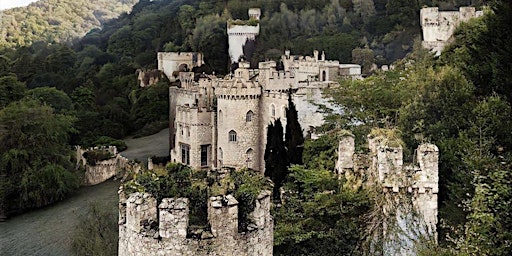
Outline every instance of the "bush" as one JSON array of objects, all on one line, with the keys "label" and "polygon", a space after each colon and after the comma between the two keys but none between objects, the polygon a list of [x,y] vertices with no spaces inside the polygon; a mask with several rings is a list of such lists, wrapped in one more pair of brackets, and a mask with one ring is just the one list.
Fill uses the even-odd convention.
[{"label": "bush", "polygon": [[97,202],[89,204],[88,212],[82,216],[72,238],[72,251],[74,255],[117,255],[118,249],[118,234],[117,215],[113,209],[107,205],[102,205]]},{"label": "bush", "polygon": [[87,162],[87,164],[94,166],[98,162],[106,160],[113,158],[113,154],[111,152],[104,150],[98,149],[100,150],[94,150],[85,152],[83,155]]}]

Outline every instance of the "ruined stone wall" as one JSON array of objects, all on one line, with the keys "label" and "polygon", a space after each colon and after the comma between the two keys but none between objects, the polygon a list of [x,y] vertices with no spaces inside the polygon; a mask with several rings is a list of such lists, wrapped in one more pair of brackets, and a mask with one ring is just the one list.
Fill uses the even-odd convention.
[{"label": "ruined stone wall", "polygon": [[[77,166],[81,165],[85,167],[84,184],[87,185],[95,185],[103,182],[113,177],[117,174],[119,170],[123,168],[128,164],[129,160],[118,153],[116,146],[100,147],[95,147],[86,149],[82,149],[80,146],[76,146],[77,158]],[[109,152],[112,154],[112,158],[105,160],[97,162],[93,165],[88,164],[83,154],[86,152],[93,150],[104,150]]]},{"label": "ruined stone wall", "polygon": [[420,10],[420,21],[423,32],[423,46],[426,48],[431,49],[438,54],[441,52],[448,43],[458,25],[462,22],[467,22],[469,19],[483,15],[481,11],[476,11],[474,7],[460,7],[458,11],[439,11],[439,7],[427,7]]},{"label": "ruined stone wall", "polygon": [[[439,152],[437,147],[432,144],[423,144],[418,147],[415,154],[416,158],[411,165],[404,166],[402,147],[396,140],[381,136],[369,137],[368,143],[370,151],[369,156],[370,160],[368,168],[356,166],[362,162],[356,161],[357,157],[354,153],[354,137],[350,134],[346,134],[340,139],[338,151],[338,160],[336,164],[336,171],[352,184],[362,183],[366,187],[377,185],[382,192],[382,196],[375,200],[381,200],[382,212],[384,216],[382,242],[384,255],[415,255],[414,244],[423,239],[432,239],[437,240],[436,226],[438,222],[437,214],[438,210],[437,198],[438,190],[438,162]],[[367,173],[359,173],[359,170],[367,170]]]},{"label": "ruined stone wall", "polygon": [[189,223],[189,203],[187,198],[164,198],[157,208],[156,200],[148,194],[135,193],[126,198],[120,190],[119,238],[119,256],[132,255],[230,255],[248,256],[265,255],[272,255],[273,237],[273,220],[270,214],[270,192],[263,192],[257,197],[255,209],[250,215],[253,221],[248,232],[238,233],[238,202],[232,195],[212,197],[208,200],[208,219],[211,229],[202,231],[199,236],[192,237],[188,235]]}]

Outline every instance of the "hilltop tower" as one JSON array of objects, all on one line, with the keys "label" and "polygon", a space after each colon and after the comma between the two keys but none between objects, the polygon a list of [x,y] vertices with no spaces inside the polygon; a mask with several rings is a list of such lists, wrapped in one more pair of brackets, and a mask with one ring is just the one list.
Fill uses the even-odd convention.
[{"label": "hilltop tower", "polygon": [[469,21],[472,18],[478,17],[483,15],[483,11],[476,11],[474,7],[460,7],[458,11],[439,11],[439,7],[427,7],[420,10],[420,22],[423,33],[423,40],[422,44],[424,48],[430,49],[438,55],[439,55],[444,48],[450,41],[455,30],[460,23]]},{"label": "hilltop tower", "polygon": [[238,63],[241,57],[243,57],[247,60],[250,60],[254,49],[250,49],[249,45],[254,43],[256,37],[259,33],[260,29],[259,20],[260,20],[261,10],[258,8],[250,8],[248,11],[249,16],[249,20],[244,21],[240,20],[228,20],[227,25],[227,29],[229,49],[230,62],[231,64]]}]

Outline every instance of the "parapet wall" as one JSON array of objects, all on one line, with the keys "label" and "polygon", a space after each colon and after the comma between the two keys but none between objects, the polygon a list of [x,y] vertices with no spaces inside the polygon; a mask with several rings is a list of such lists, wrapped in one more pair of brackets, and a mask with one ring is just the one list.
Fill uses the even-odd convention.
[{"label": "parapet wall", "polygon": [[[348,181],[353,188],[377,186],[378,190],[382,191],[383,202],[381,211],[384,215],[383,229],[383,255],[415,255],[414,246],[416,242],[425,239],[437,240],[438,206],[437,198],[439,177],[438,172],[439,151],[436,145],[426,143],[419,145],[415,152],[415,158],[411,165],[404,165],[402,146],[397,139],[378,136],[368,138],[369,154],[365,156],[355,154],[354,141],[354,136],[348,133],[340,137],[338,152],[338,160],[336,164],[336,171]],[[371,159],[362,163],[361,159]]]},{"label": "parapet wall", "polygon": [[[85,167],[84,185],[95,185],[103,182],[113,177],[117,174],[120,169],[125,167],[129,161],[128,159],[122,156],[117,152],[117,148],[115,146],[101,147],[95,147],[86,149],[82,149],[80,146],[76,146],[77,154],[77,166],[81,165]],[[112,158],[101,161],[96,162],[94,165],[88,164],[83,154],[88,151],[92,151],[93,150],[104,150],[109,152],[112,154]]]},{"label": "parapet wall", "polygon": [[234,255],[241,256],[272,255],[273,241],[273,220],[270,214],[270,193],[265,191],[258,196],[254,211],[250,215],[253,223],[249,225],[248,232],[238,233],[238,201],[231,195],[212,197],[208,199],[208,219],[211,229],[202,231],[199,236],[193,237],[188,234],[189,224],[189,200],[185,198],[164,198],[157,208],[156,200],[150,195],[146,193],[133,193],[126,199],[122,190],[120,192],[119,235],[119,255]]}]

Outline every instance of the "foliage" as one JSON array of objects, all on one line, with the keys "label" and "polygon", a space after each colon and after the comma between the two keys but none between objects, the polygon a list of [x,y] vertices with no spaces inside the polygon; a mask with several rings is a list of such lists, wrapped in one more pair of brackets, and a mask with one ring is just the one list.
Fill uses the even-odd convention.
[{"label": "foliage", "polygon": [[110,159],[114,157],[112,153],[107,150],[99,149],[95,150],[93,150],[84,152],[83,155],[87,162],[87,164],[95,166],[93,165],[95,165],[99,162]]},{"label": "foliage", "polygon": [[117,255],[118,249],[118,235],[117,214],[111,210],[109,206],[98,202],[94,202],[89,205],[87,213],[80,217],[80,221],[72,237],[72,251],[74,255]]},{"label": "foliage", "polygon": [[239,224],[238,226],[239,230],[243,232],[247,230],[248,225],[252,223],[252,221],[249,217],[249,215],[255,208],[257,198],[263,190],[270,190],[270,182],[258,173],[248,169],[242,169],[238,170],[231,170],[229,175],[233,186],[227,190],[227,194],[232,194],[238,201],[238,216]]},{"label": "foliage", "polygon": [[70,97],[64,92],[53,87],[41,87],[32,89],[27,92],[27,96],[38,100],[45,104],[51,106],[55,111],[59,113],[66,112],[72,110],[72,101]]},{"label": "foliage", "polygon": [[94,141],[92,146],[100,146],[98,147],[105,146],[116,146],[117,150],[120,152],[121,152],[127,149],[127,147],[126,143],[122,140],[117,140],[107,136],[101,136],[95,141]]},{"label": "foliage", "polygon": [[288,97],[288,106],[286,109],[286,119],[287,121],[285,129],[285,143],[290,164],[299,164],[299,165],[303,163],[302,159],[304,143],[303,131],[298,120],[298,116],[297,111],[295,105],[292,100],[291,96],[291,92],[289,92]]},{"label": "foliage", "polygon": [[0,20],[1,27],[0,34],[1,34],[0,47],[15,47],[24,46],[39,41],[71,43],[78,38],[84,35],[92,29],[100,27],[105,22],[120,15],[124,12],[130,11],[131,6],[137,2],[133,0],[114,1],[110,0],[80,1],[71,1],[43,0],[32,4],[27,7],[4,10]]},{"label": "foliage", "polygon": [[286,177],[288,170],[289,162],[287,152],[283,138],[283,128],[280,119],[276,119],[274,123],[269,124],[267,128],[267,138],[265,151],[264,155],[265,165],[265,176],[270,178],[273,181],[274,185],[273,193],[275,198],[279,198],[279,189],[282,185]]},{"label": "foliage", "polygon": [[314,140],[306,140],[304,146],[304,151],[303,156],[304,164],[308,169],[325,170],[332,171],[335,167],[335,163],[337,160],[336,151],[338,147],[338,137],[331,134],[325,134]]},{"label": "foliage", "polygon": [[185,197],[189,198],[190,206],[190,219],[191,225],[204,227],[207,223],[207,200],[209,196],[226,195],[230,194],[234,196],[238,202],[239,227],[240,231],[246,231],[248,225],[253,222],[249,217],[249,213],[253,212],[257,198],[263,190],[270,190],[270,184],[268,180],[255,171],[247,169],[235,170],[230,170],[225,177],[222,178],[213,171],[207,177],[205,171],[200,170],[196,171],[187,166],[181,164],[169,163],[165,169],[158,169],[143,172],[134,176],[133,180],[127,181],[124,185],[124,193],[129,194],[135,192],[144,192],[152,194],[160,203],[163,198],[181,197]]},{"label": "foliage", "polygon": [[365,224],[361,216],[370,209],[370,200],[363,191],[340,191],[341,184],[331,171],[323,170],[309,170],[299,166],[293,166],[284,186],[285,193],[282,206],[274,209],[275,227],[274,255],[356,255],[360,253],[357,249],[362,238]]},{"label": "foliage", "polygon": [[52,108],[32,99],[26,99],[12,103],[0,110],[0,122],[4,128],[0,135],[0,174],[4,179],[4,187],[0,196],[0,200],[3,200],[8,214],[47,205],[62,199],[79,185],[78,174],[72,171],[71,152],[68,142],[70,133],[74,131],[73,127],[74,117],[62,114],[56,114]]},{"label": "foliage", "polygon": [[205,181],[192,179],[194,172],[203,172],[193,170],[189,167],[181,164],[170,163],[163,169],[157,169],[150,171],[145,171],[135,175],[133,179],[124,183],[124,192],[128,195],[134,192],[143,192],[148,193],[155,197],[159,203],[165,198],[184,197],[189,198],[190,218],[190,224],[196,226],[205,226],[207,222],[207,191]]},{"label": "foliage", "polygon": [[10,103],[18,100],[23,97],[26,90],[26,86],[15,77],[17,76],[5,76],[0,78],[0,109],[7,106]]}]

